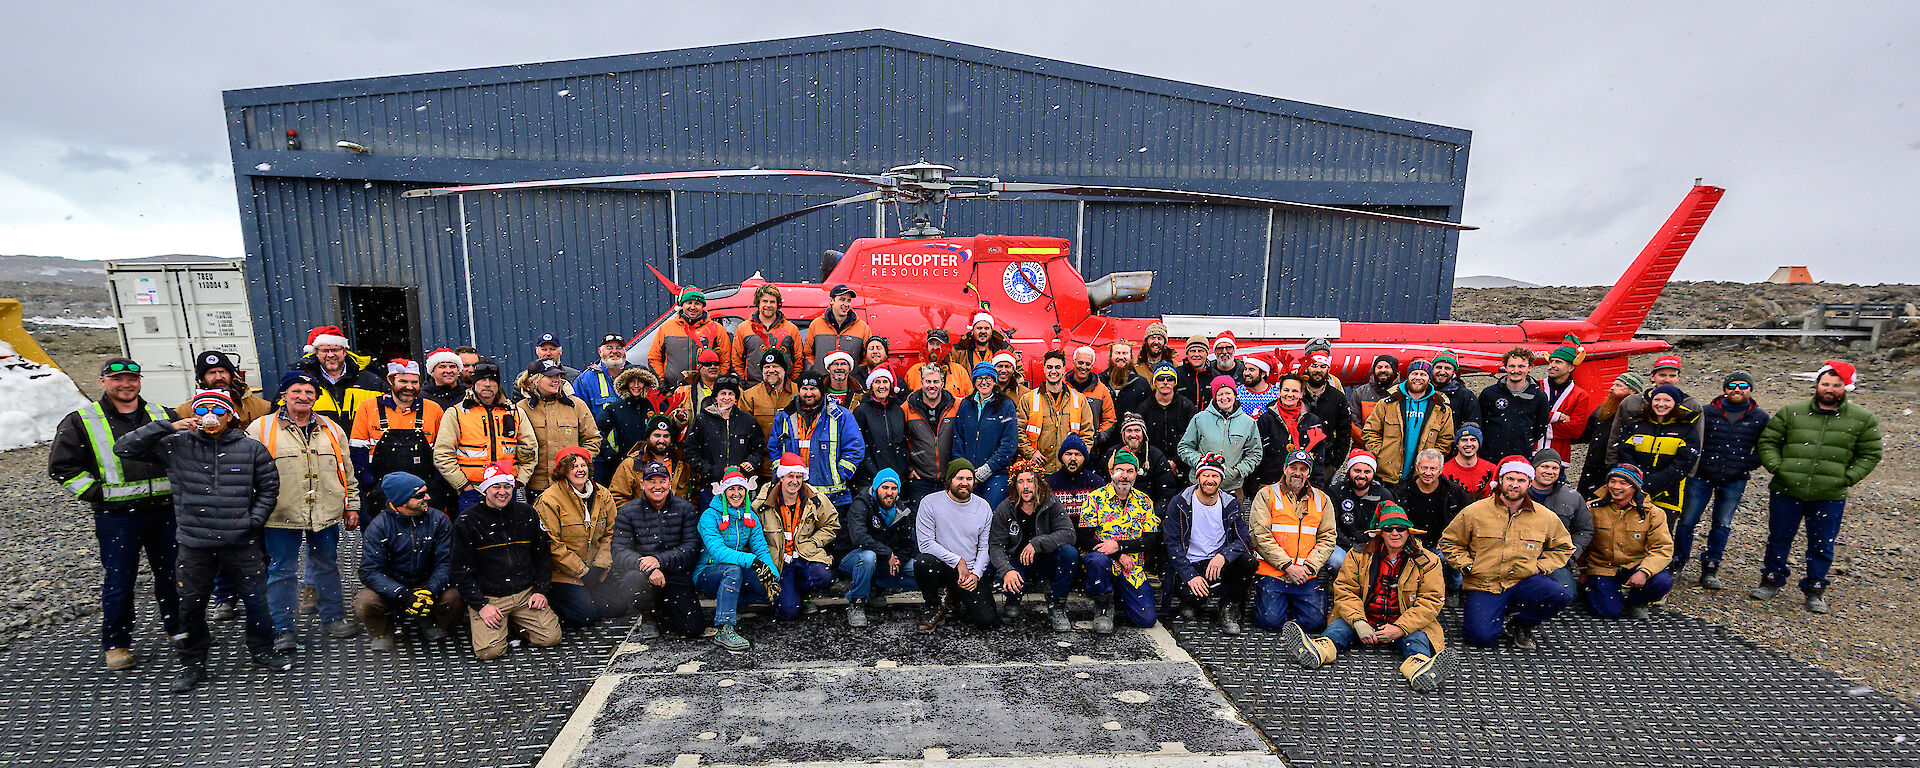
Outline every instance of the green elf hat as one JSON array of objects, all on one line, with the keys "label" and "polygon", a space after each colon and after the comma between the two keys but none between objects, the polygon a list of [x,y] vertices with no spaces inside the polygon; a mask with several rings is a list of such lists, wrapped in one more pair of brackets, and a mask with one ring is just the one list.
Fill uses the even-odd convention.
[{"label": "green elf hat", "polygon": [[1412,534],[1422,534],[1426,532],[1413,527],[1409,517],[1403,508],[1392,502],[1381,502],[1378,507],[1373,521],[1368,530],[1371,536],[1386,527],[1395,526],[1407,527]]},{"label": "green elf hat", "polygon": [[677,296],[676,304],[683,304],[689,301],[697,300],[704,303],[707,299],[703,292],[693,287],[688,287]]},{"label": "green elf hat", "polygon": [[1562,345],[1554,349],[1548,356],[1550,360],[1555,359],[1562,360],[1573,366],[1577,366],[1583,362],[1585,357],[1584,349],[1576,337],[1571,334],[1566,334]]}]

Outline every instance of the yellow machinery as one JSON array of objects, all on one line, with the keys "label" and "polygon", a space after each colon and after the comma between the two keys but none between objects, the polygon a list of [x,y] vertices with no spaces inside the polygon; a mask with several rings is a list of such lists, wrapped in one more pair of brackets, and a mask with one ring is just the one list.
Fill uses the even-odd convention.
[{"label": "yellow machinery", "polygon": [[48,365],[54,365],[53,361],[31,336],[27,333],[22,324],[22,305],[18,299],[6,298],[0,300],[0,340],[12,346],[16,354],[26,359]]}]

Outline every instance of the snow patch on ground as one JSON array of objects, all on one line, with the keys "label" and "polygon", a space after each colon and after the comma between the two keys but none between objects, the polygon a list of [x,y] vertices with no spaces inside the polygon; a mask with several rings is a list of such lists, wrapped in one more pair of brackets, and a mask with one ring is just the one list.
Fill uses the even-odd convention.
[{"label": "snow patch on ground", "polygon": [[116,327],[117,322],[114,318],[106,317],[60,317],[34,316],[24,318],[24,322],[40,325],[60,326],[86,328],[108,329]]},{"label": "snow patch on ground", "polygon": [[67,414],[87,403],[67,374],[54,367],[43,365],[17,356],[11,346],[0,341],[0,450],[10,450],[50,441],[59,423]]}]

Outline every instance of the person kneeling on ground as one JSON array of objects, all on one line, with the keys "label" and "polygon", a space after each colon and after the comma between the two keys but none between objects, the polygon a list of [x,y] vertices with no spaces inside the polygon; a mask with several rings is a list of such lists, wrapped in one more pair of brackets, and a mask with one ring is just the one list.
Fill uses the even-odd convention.
[{"label": "person kneeling on ground", "polygon": [[1258,491],[1253,499],[1249,531],[1259,559],[1254,580],[1256,626],[1269,630],[1280,629],[1289,622],[1317,631],[1325,622],[1327,600],[1318,575],[1336,549],[1337,525],[1330,496],[1309,484],[1313,474],[1313,456],[1307,449],[1294,449],[1287,454],[1281,480]]},{"label": "person kneeling on ground", "polygon": [[918,552],[916,534],[917,513],[904,499],[899,474],[891,469],[882,469],[875,476],[871,489],[854,500],[846,524],[851,549],[840,560],[839,569],[851,578],[845,622],[852,628],[868,626],[866,607],[874,585],[892,591],[904,591],[919,586],[912,576],[912,563]]},{"label": "person kneeling on ground", "polygon": [[1673,587],[1673,574],[1667,570],[1675,548],[1666,524],[1665,510],[1652,502],[1643,489],[1643,477],[1637,465],[1622,464],[1612,469],[1599,497],[1590,503],[1595,534],[1581,562],[1588,601],[1596,614],[1604,618],[1619,618],[1624,611],[1631,619],[1649,619],[1648,604],[1663,598]]},{"label": "person kneeling on ground", "polygon": [[1438,617],[1445,600],[1445,581],[1439,558],[1420,543],[1405,511],[1390,501],[1380,505],[1367,542],[1353,549],[1339,572],[1334,585],[1334,617],[1322,634],[1310,638],[1298,623],[1290,622],[1283,628],[1283,640],[1302,668],[1314,669],[1329,663],[1356,641],[1368,646],[1392,644],[1404,659],[1399,670],[1415,692],[1434,692],[1458,668],[1458,650],[1446,647]]},{"label": "person kneeling on ground", "polygon": [[999,575],[1001,591],[1007,596],[1003,616],[1010,620],[1019,618],[1021,600],[1028,589],[1034,585],[1029,578],[1043,579],[1048,586],[1048,615],[1052,629],[1057,632],[1071,629],[1066,602],[1076,576],[1080,557],[1075,542],[1076,532],[1072,521],[1042,478],[1042,466],[1024,458],[1015,462],[1008,470],[1015,491],[994,510],[989,550],[992,572]]},{"label": "person kneeling on ground", "polygon": [[464,606],[457,589],[452,587],[452,524],[444,514],[428,507],[430,494],[425,480],[406,471],[395,471],[381,478],[380,489],[389,514],[378,514],[364,530],[360,572],[364,586],[355,595],[352,606],[355,615],[368,632],[373,650],[392,651],[395,647],[391,619],[397,613],[416,618],[432,617],[422,630],[425,641],[433,642],[445,639]]},{"label": "person kneeling on ground", "polygon": [[612,539],[613,559],[619,571],[626,575],[621,582],[633,590],[630,602],[638,608],[642,618],[636,633],[637,639],[648,640],[660,637],[663,624],[687,638],[699,637],[702,630],[699,602],[694,593],[692,573],[702,551],[698,529],[699,512],[686,500],[671,494],[671,472],[664,463],[650,462],[641,469],[641,495],[618,509]]},{"label": "person kneeling on ground", "polygon": [[718,493],[700,517],[698,528],[703,550],[694,578],[699,590],[715,598],[716,606],[714,621],[719,630],[713,639],[714,644],[729,651],[740,652],[747,650],[751,644],[736,631],[738,607],[743,603],[771,602],[779,597],[783,587],[778,563],[772,555],[764,529],[768,526],[758,513],[748,507],[748,478],[737,466],[723,474]]},{"label": "person kneeling on ground", "polygon": [[841,528],[839,514],[830,497],[810,484],[808,464],[795,454],[787,453],[782,456],[775,470],[776,482],[760,491],[753,504],[753,510],[762,522],[769,549],[783,565],[780,570],[781,588],[773,597],[776,619],[787,620],[797,619],[803,612],[802,600],[834,583],[831,548]]},{"label": "person kneeling on ground", "polygon": [[1509,456],[1498,462],[1498,488],[1494,495],[1467,505],[1443,533],[1440,546],[1446,561],[1463,573],[1464,635],[1470,645],[1491,646],[1497,643],[1512,613],[1511,642],[1516,648],[1534,649],[1533,629],[1565,608],[1572,601],[1574,593],[1551,575],[1565,565],[1573,550],[1571,537],[1556,515],[1543,506],[1534,504],[1528,492],[1534,475],[1533,465],[1521,456]]},{"label": "person kneeling on ground", "polygon": [[1158,544],[1159,520],[1147,495],[1134,486],[1140,461],[1130,452],[1121,449],[1111,456],[1111,482],[1090,494],[1082,511],[1082,520],[1091,522],[1095,545],[1082,559],[1086,572],[1085,589],[1097,606],[1092,626],[1094,633],[1109,634],[1114,631],[1114,606],[1116,590],[1130,624],[1142,628],[1152,627],[1157,621],[1155,597],[1144,568],[1147,552]]},{"label": "person kneeling on ground", "polygon": [[629,613],[640,576],[632,571],[616,574],[613,570],[612,536],[618,507],[611,492],[593,481],[592,455],[584,448],[572,446],[560,450],[553,467],[551,483],[533,503],[543,528],[549,533],[552,559],[551,600],[564,626],[579,627]]},{"label": "person kneeling on ground", "polygon": [[454,543],[452,549],[455,582],[468,609],[473,652],[481,660],[491,660],[507,653],[510,629],[519,628],[533,646],[552,647],[562,639],[559,618],[548,602],[552,569],[550,539],[539,523],[538,513],[526,503],[515,500],[515,472],[510,459],[488,465],[478,486],[483,501],[463,510],[453,526]]},{"label": "person kneeling on ground", "polygon": [[1214,452],[1203,455],[1195,473],[1197,484],[1173,496],[1165,509],[1165,546],[1174,586],[1171,590],[1181,599],[1183,616],[1189,618],[1205,610],[1210,600],[1217,609],[1223,634],[1238,635],[1242,630],[1240,619],[1256,561],[1250,552],[1248,521],[1237,498],[1220,492],[1224,474],[1224,458]]},{"label": "person kneeling on ground", "polygon": [[922,591],[927,611],[917,625],[922,631],[931,631],[943,624],[950,611],[946,598],[949,594],[962,621],[983,630],[994,627],[998,618],[990,588],[982,582],[990,562],[992,507],[981,497],[974,495],[974,474],[970,461],[955,458],[944,468],[946,491],[922,498],[916,522],[916,538],[920,554],[914,560],[915,577]]}]

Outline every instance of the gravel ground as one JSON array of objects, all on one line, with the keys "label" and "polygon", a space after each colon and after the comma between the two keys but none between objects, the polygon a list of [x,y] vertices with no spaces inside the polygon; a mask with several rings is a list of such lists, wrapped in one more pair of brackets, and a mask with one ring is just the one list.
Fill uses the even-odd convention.
[{"label": "gravel ground", "polygon": [[[1887,455],[1881,466],[1851,495],[1836,555],[1835,581],[1827,596],[1833,612],[1821,617],[1805,612],[1792,588],[1765,604],[1748,599],[1746,589],[1757,582],[1765,534],[1765,472],[1756,474],[1736,521],[1721,575],[1730,588],[1711,593],[1692,586],[1698,572],[1690,567],[1667,606],[1728,627],[1749,639],[1920,704],[1920,640],[1906,615],[1920,605],[1920,542],[1913,537],[1920,497],[1920,457],[1913,451],[1920,433],[1920,335],[1911,326],[1889,336],[1889,347],[1874,355],[1848,351],[1838,343],[1759,342],[1690,344],[1678,350],[1689,364],[1682,388],[1697,394],[1717,393],[1721,376],[1737,367],[1755,374],[1757,400],[1768,409],[1808,396],[1811,384],[1790,374],[1811,372],[1827,357],[1846,356],[1862,364],[1862,387],[1852,398],[1879,416]],[[45,476],[46,446],[0,453],[0,497],[12,502],[0,509],[0,596],[8,608],[0,617],[0,649],[32,635],[37,629],[96,614],[100,569],[88,511]],[[1765,321],[1748,298],[1769,299],[1795,313],[1817,301],[1920,301],[1920,286],[1747,285],[1730,283],[1674,283],[1650,315],[1649,327],[1750,327]],[[1524,317],[1584,316],[1605,290],[1600,288],[1464,289],[1455,294],[1455,316],[1462,321],[1505,322]],[[88,373],[118,348],[112,331],[66,329],[41,337],[41,342],[91,397],[99,387]],[[1707,526],[1702,525],[1696,541],[1703,544]]]}]

